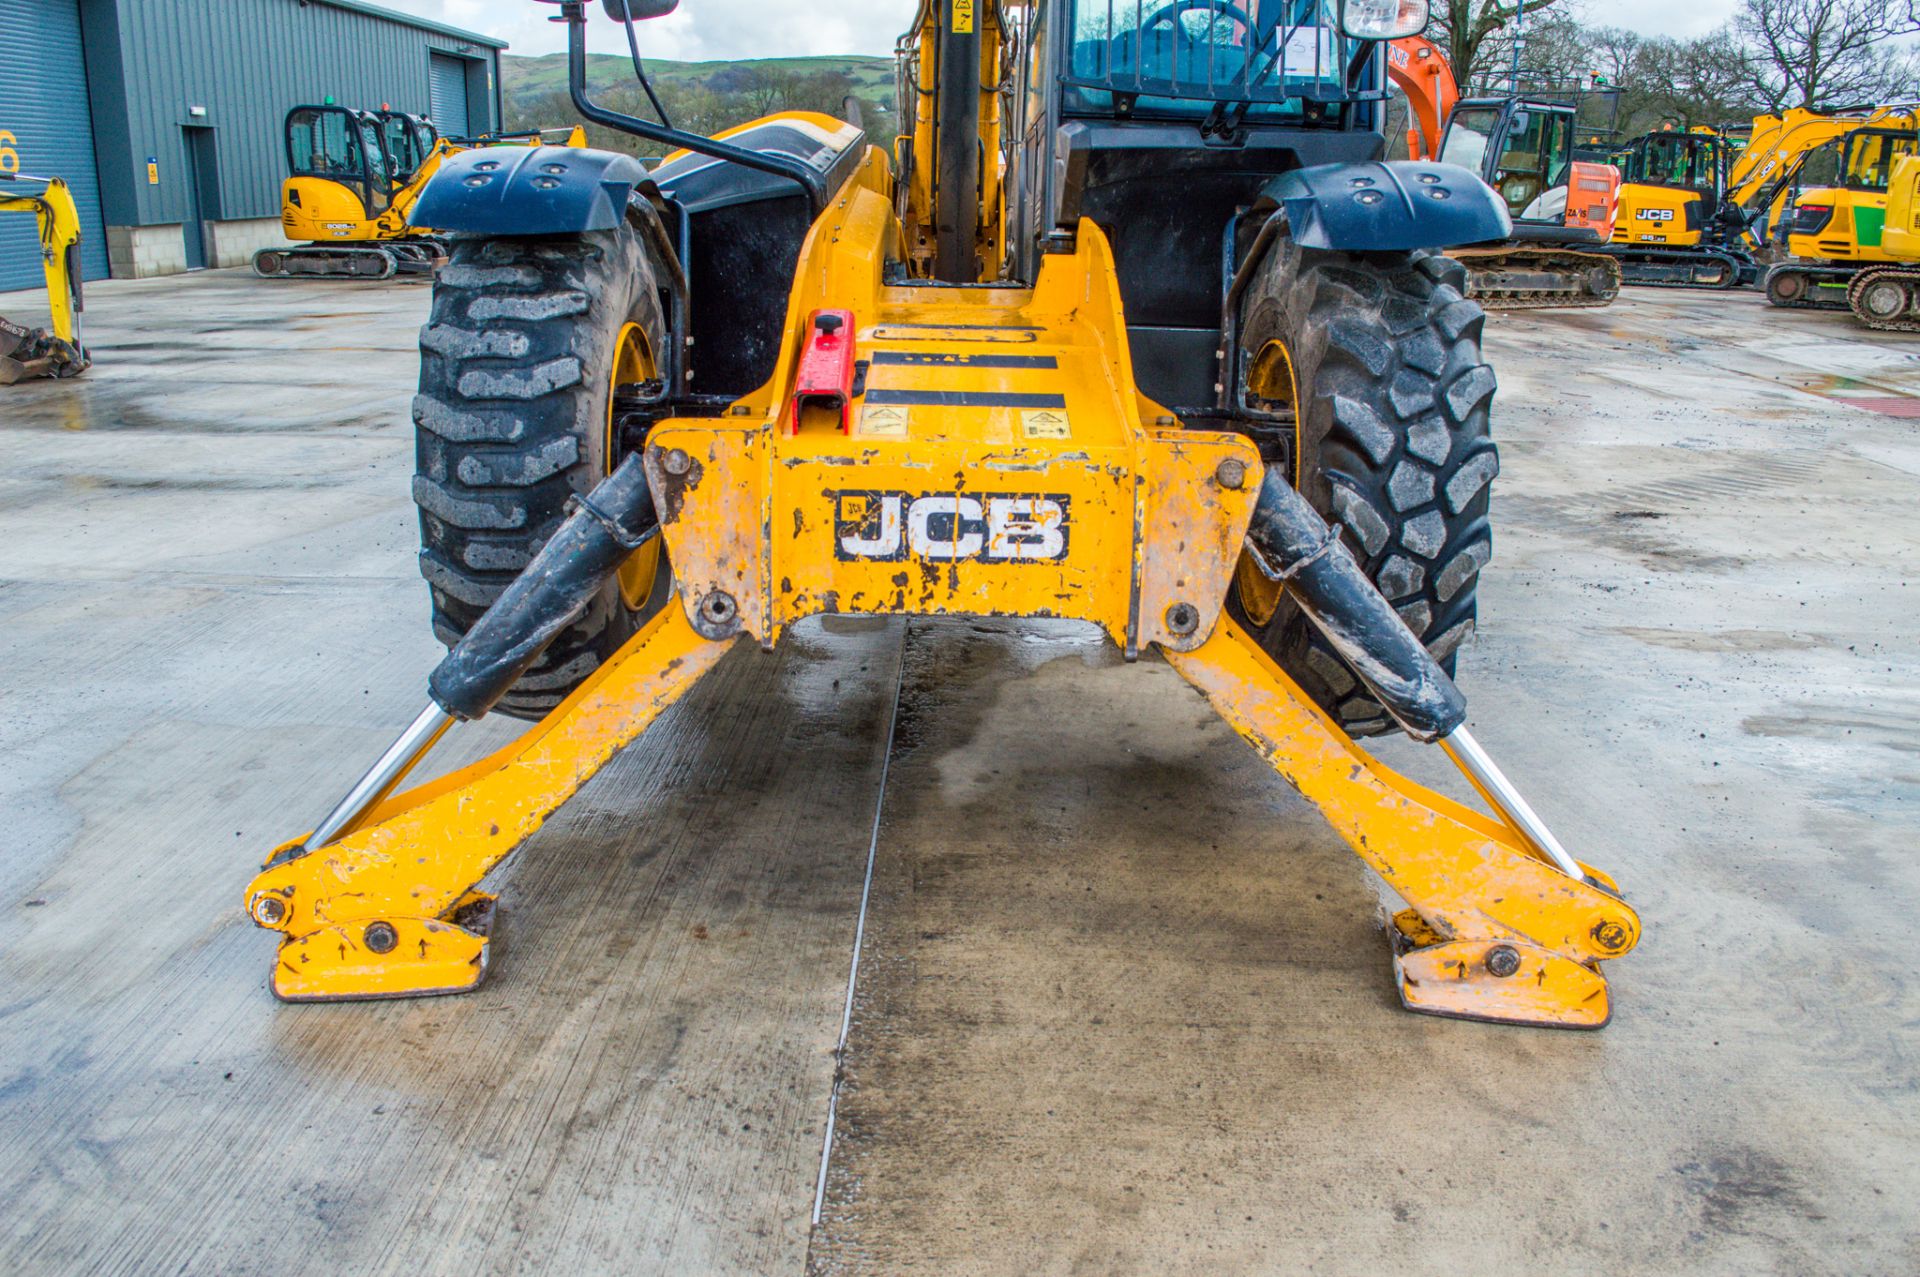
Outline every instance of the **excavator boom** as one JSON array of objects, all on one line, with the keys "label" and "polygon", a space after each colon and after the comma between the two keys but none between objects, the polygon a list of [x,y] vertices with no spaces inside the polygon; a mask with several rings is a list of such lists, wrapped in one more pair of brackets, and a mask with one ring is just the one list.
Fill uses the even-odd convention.
[{"label": "excavator boom", "polygon": [[51,330],[30,329],[0,317],[0,386],[40,377],[66,378],[79,375],[92,364],[81,336],[83,298],[78,247],[81,241],[81,224],[71,193],[62,179],[0,171],[0,213],[27,213],[35,216],[51,320]]}]

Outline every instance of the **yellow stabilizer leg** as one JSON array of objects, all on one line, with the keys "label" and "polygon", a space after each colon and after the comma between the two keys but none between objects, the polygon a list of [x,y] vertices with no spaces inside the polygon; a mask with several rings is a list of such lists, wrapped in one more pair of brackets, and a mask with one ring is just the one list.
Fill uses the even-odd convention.
[{"label": "yellow stabilizer leg", "polygon": [[681,605],[669,605],[571,696],[518,740],[478,763],[384,800],[339,840],[306,852],[302,839],[279,848],[247,890],[247,910],[257,924],[284,933],[270,981],[275,995],[290,1001],[399,997],[464,991],[478,984],[486,970],[493,897],[473,889],[483,876],[525,842],[561,804],[717,662],[733,640],[712,640],[695,633]]},{"label": "yellow stabilizer leg", "polygon": [[1411,907],[1395,916],[1396,972],[1403,1003],[1412,1010],[1438,1015],[1554,1027],[1600,1028],[1610,1019],[1609,987],[1597,964],[1632,950],[1641,932],[1638,917],[1603,876],[1581,864],[1589,882],[1564,874],[1515,830],[1400,776],[1372,759],[1306,696],[1231,617],[1223,616],[1209,641],[1189,653],[1165,651],[1164,656],[1280,773],[1320,810],[1363,860]]}]

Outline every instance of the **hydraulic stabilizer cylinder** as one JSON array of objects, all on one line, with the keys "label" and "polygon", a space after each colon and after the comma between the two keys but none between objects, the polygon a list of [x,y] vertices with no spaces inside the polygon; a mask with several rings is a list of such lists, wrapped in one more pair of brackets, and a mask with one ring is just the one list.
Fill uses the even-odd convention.
[{"label": "hydraulic stabilizer cylinder", "polygon": [[640,453],[630,456],[586,496],[575,498],[573,511],[522,572],[459,641],[428,677],[431,702],[315,829],[303,845],[310,852],[351,830],[366,812],[382,800],[440,738],[454,719],[471,721],[487,714],[561,632],[578,620],[628,555],[658,533],[658,521]]},{"label": "hydraulic stabilizer cylinder", "polygon": [[1269,577],[1285,583],[1290,596],[1376,698],[1411,736],[1424,742],[1437,742],[1478,790],[1540,854],[1569,876],[1584,880],[1586,874],[1465,727],[1466,703],[1452,680],[1340,543],[1338,534],[1274,468],[1268,468],[1247,535]]},{"label": "hydraulic stabilizer cylinder", "polygon": [[1285,583],[1290,596],[1326,638],[1347,665],[1409,734],[1428,743],[1452,733],[1465,719],[1465,700],[1445,672],[1340,544],[1338,535],[1273,466],[1267,470],[1247,535],[1270,577]]}]

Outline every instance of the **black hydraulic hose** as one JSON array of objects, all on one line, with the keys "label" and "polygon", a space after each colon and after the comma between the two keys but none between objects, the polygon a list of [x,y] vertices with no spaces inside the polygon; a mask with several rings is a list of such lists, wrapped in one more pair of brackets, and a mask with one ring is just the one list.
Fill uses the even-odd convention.
[{"label": "black hydraulic hose", "polygon": [[1272,577],[1285,581],[1288,593],[1345,662],[1410,736],[1427,743],[1447,736],[1465,721],[1465,700],[1455,685],[1338,540],[1338,535],[1275,468],[1267,469],[1247,536]]},{"label": "black hydraulic hose", "polygon": [[630,553],[658,533],[658,521],[640,453],[634,453],[585,497],[575,498],[575,508],[525,568],[430,674],[428,685],[432,700],[448,713],[466,721],[480,718],[493,708],[560,633],[577,620]]},{"label": "black hydraulic hose", "polygon": [[819,172],[798,158],[750,150],[613,111],[596,104],[587,96],[585,14],[583,0],[566,0],[562,7],[562,18],[569,23],[569,87],[572,104],[584,119],[640,137],[703,154],[792,180],[803,187],[814,215],[823,210],[830,195]]},{"label": "black hydraulic hose", "polygon": [[936,235],[934,273],[943,283],[970,284],[978,281],[977,246],[981,176],[980,133],[980,34],[977,28],[959,32],[950,8],[939,24],[936,84],[935,186],[934,209]]}]

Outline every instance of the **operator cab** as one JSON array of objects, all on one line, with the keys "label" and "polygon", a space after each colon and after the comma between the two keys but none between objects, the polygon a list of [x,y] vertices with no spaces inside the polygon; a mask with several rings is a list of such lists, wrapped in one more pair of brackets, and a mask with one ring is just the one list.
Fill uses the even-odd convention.
[{"label": "operator cab", "polygon": [[389,155],[382,136],[381,121],[372,114],[331,105],[295,107],[285,119],[285,134],[290,174],[295,183],[302,178],[318,179],[345,187],[358,197],[369,220],[389,208],[393,188]]},{"label": "operator cab", "polygon": [[1888,190],[1894,165],[1900,157],[1920,154],[1920,134],[1906,130],[1867,128],[1846,134],[1842,184],[1849,189],[1870,192],[1884,192]]},{"label": "operator cab", "polygon": [[1561,222],[1566,212],[1569,175],[1574,156],[1575,107],[1567,104],[1515,99],[1462,100],[1451,115],[1440,151],[1440,162],[1458,165],[1476,173],[1499,194],[1516,222]]},{"label": "operator cab", "polygon": [[1696,192],[1710,209],[1718,205],[1722,195],[1732,150],[1729,140],[1716,134],[1664,132],[1644,135],[1630,143],[1621,157],[1620,166],[1624,182]]},{"label": "operator cab", "polygon": [[383,143],[387,152],[391,182],[397,187],[408,183],[431,153],[439,138],[436,127],[423,117],[384,108],[372,113],[380,122]]}]

